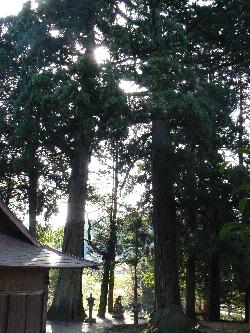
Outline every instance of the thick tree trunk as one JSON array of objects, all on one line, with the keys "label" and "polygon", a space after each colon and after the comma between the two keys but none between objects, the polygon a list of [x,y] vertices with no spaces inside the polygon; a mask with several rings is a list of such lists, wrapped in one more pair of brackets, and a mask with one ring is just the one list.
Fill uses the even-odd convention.
[{"label": "thick tree trunk", "polygon": [[35,163],[34,161],[33,166],[29,171],[28,174],[29,181],[28,190],[28,195],[29,215],[29,230],[31,234],[35,237],[36,237],[37,227],[37,198],[38,192],[37,194],[38,188],[38,181],[39,177],[37,165],[36,161]]},{"label": "thick tree trunk", "polygon": [[215,322],[220,320],[220,302],[221,288],[220,267],[220,256],[218,252],[214,251],[212,252],[209,262],[209,279],[208,310],[208,317],[209,321],[215,321]]},{"label": "thick tree trunk", "polygon": [[196,277],[196,264],[195,255],[191,252],[187,259],[186,270],[187,268],[186,277],[186,315],[194,322],[196,322],[195,303],[195,297]]},{"label": "thick tree trunk", "polygon": [[153,197],[153,219],[155,242],[155,305],[156,309],[161,309],[165,307],[170,308],[181,308],[180,298],[179,283],[177,249],[177,228],[176,211],[173,186],[173,167],[171,161],[171,150],[169,132],[166,121],[160,120],[155,120],[153,126]]},{"label": "thick tree trunk", "polygon": [[[153,198],[153,217],[154,239],[154,250],[155,254],[154,267],[155,297],[155,311],[151,318],[150,324],[148,328],[148,332],[173,333],[182,333],[191,332],[191,324],[182,311],[179,286],[177,230],[176,206],[174,193],[175,169],[173,158],[173,148],[171,144],[170,123],[168,119],[164,119],[167,115],[159,116],[153,114],[153,116],[158,118],[153,119],[152,134],[152,176]],[[161,28],[158,27],[158,18],[160,10],[158,1],[149,1],[152,30],[152,38],[157,46],[160,48],[163,41],[161,34]]]},{"label": "thick tree trunk", "polygon": [[175,171],[173,161],[173,155],[170,138],[170,129],[167,120],[154,120],[152,133],[153,137],[153,159],[152,170],[153,192],[153,220],[155,248],[155,261],[154,265],[155,281],[155,312],[152,317],[150,329],[163,333],[181,333],[191,331],[191,326],[189,321],[184,314],[182,310],[180,298],[178,265],[176,204],[174,194],[174,179]]},{"label": "thick tree trunk", "polygon": [[[84,244],[84,224],[85,206],[87,194],[88,167],[90,155],[88,150],[81,142],[75,152],[75,155],[72,162],[71,180],[68,203],[68,213],[64,233],[63,252],[76,256],[81,257],[83,256]],[[83,308],[82,291],[82,269],[64,269],[59,271],[59,276],[56,287],[53,303],[48,313],[48,318],[55,320],[83,320],[86,316]]]}]

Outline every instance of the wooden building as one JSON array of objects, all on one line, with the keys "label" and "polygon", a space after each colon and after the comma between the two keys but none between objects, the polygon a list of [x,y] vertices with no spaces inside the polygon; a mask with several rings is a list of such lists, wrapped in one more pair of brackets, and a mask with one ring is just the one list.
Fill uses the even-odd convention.
[{"label": "wooden building", "polygon": [[49,269],[54,268],[75,268],[92,267],[96,265],[95,263],[68,255],[47,247],[42,246],[29,232],[15,215],[0,200],[0,333],[45,333],[46,329],[47,297],[47,293],[49,281]]}]

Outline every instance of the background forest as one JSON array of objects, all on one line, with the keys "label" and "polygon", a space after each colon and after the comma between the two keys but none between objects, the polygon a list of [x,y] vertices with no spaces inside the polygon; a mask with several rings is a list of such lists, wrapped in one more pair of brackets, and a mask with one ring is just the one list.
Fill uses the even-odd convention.
[{"label": "background forest", "polygon": [[[99,272],[84,272],[83,279],[84,299],[86,295],[86,283],[98,298],[98,315],[102,317],[113,310],[114,297],[122,293],[128,307],[137,295],[134,285],[139,283],[139,299],[145,312],[155,311],[150,321],[151,329],[158,328],[160,332],[187,332],[196,320],[197,313],[212,321],[217,321],[221,318],[249,320],[250,284],[250,203],[249,85],[250,5],[248,0],[216,0],[212,1],[162,0],[39,0],[34,8],[29,0],[18,15],[0,18],[0,195],[4,202],[29,221],[29,231],[43,242],[76,256],[89,255],[104,264]],[[78,270],[53,273],[50,318],[75,320],[84,318],[82,303],[82,271]],[[65,224],[64,229],[52,223],[61,203],[67,201],[67,216],[59,215]]]}]

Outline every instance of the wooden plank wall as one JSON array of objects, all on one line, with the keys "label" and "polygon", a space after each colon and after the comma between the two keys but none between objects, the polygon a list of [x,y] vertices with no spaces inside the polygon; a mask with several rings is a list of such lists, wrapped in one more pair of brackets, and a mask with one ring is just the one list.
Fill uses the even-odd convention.
[{"label": "wooden plank wall", "polygon": [[7,294],[0,294],[0,332],[6,332],[7,328],[7,323],[8,305],[8,301],[9,295]]},{"label": "wooden plank wall", "polygon": [[44,316],[47,306],[47,296],[48,274],[48,270],[34,269],[12,269],[6,268],[6,270],[1,268],[0,271],[0,333],[43,333],[45,329],[46,319]]}]

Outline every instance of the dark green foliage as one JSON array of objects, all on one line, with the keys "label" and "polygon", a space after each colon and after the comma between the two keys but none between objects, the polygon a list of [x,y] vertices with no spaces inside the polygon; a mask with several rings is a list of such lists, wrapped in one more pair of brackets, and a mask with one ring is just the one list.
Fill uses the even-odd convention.
[{"label": "dark green foliage", "polygon": [[[106,167],[101,178],[110,174],[109,161],[118,155],[120,201],[114,224],[110,222],[113,215],[114,193],[103,195],[90,184],[88,200],[102,207],[102,221],[93,221],[92,250],[104,256],[110,247],[110,240],[113,236],[118,257],[134,266],[139,261],[151,267],[153,242],[155,246],[155,277],[152,271],[144,276],[157,290],[159,281],[164,280],[169,288],[161,298],[156,293],[156,310],[151,323],[161,332],[189,332],[191,326],[181,310],[179,284],[183,295],[185,277],[191,257],[194,263],[188,276],[192,278],[190,292],[210,303],[208,313],[212,312],[213,303],[218,308],[220,292],[222,302],[242,302],[242,294],[249,282],[249,133],[247,127],[249,80],[249,0],[216,0],[205,5],[186,1],[156,1],[146,0],[102,1],[78,0],[73,3],[69,0],[40,0],[38,9],[33,10],[29,1],[16,17],[8,17],[0,20],[0,195],[7,202],[21,209],[29,204],[30,222],[36,224],[37,215],[44,214],[46,220],[57,210],[57,203],[61,197],[72,194],[73,179],[81,168],[77,163],[85,156],[85,175],[88,174],[88,162],[92,153]],[[119,86],[121,80],[132,80],[144,91],[126,96]],[[100,65],[95,61],[94,52],[99,45],[110,49],[110,60]],[[126,205],[126,197],[140,184],[146,190],[132,208]],[[87,175],[79,192],[83,197],[80,212],[86,201]],[[216,280],[221,287],[214,295],[211,286]],[[79,231],[71,230],[70,235],[83,233],[83,220]],[[134,255],[135,231],[137,232],[137,256]],[[167,303],[174,293],[174,309]],[[160,298],[167,301],[161,307],[157,305]],[[50,235],[51,231],[45,228],[44,233]],[[239,165],[234,164],[238,157]]]}]

